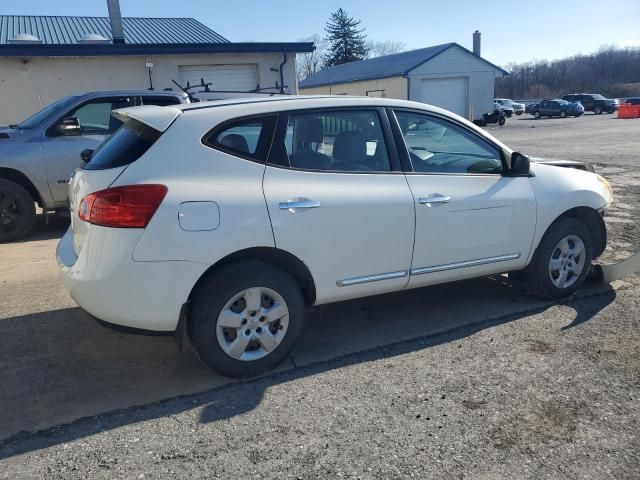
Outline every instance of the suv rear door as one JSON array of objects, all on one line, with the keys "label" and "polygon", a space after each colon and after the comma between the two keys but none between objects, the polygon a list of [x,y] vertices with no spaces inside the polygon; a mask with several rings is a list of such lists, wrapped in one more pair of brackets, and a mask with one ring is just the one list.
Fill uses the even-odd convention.
[{"label": "suv rear door", "polygon": [[272,224],[276,247],[292,253],[307,265],[315,279],[317,303],[321,303],[402,289],[407,284],[414,238],[414,216],[413,199],[400,165],[385,110],[368,107],[296,111],[281,114],[274,142],[264,176],[263,188]]},{"label": "suv rear door", "polygon": [[[58,206],[66,206],[68,191],[67,185],[69,178],[76,168],[82,164],[80,153],[85,149],[95,149],[109,137],[123,123],[111,115],[112,110],[127,107],[134,105],[134,96],[105,96],[84,101],[74,106],[62,114],[42,133],[42,150],[49,186],[55,202]],[[76,117],[80,124],[80,131],[69,135],[64,135],[57,130],[57,126],[64,118]]]}]

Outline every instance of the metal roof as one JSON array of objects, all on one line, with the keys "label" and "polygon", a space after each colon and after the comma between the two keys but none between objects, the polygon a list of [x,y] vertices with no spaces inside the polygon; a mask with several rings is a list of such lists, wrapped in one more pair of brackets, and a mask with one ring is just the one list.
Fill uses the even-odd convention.
[{"label": "metal roof", "polygon": [[[28,34],[33,35],[40,39],[43,45],[76,45],[85,35],[93,33],[98,34],[110,40],[112,39],[109,17],[53,16],[32,16],[0,15],[0,46],[6,45],[9,40],[20,34]],[[202,44],[229,43],[229,40],[192,18],[143,18],[123,17],[122,21],[126,44],[132,45],[143,44]]]},{"label": "metal roof", "polygon": [[[329,67],[314,74],[299,83],[299,88],[308,88],[327,85],[395,76],[405,75],[414,69],[452,47],[457,47],[472,55],[472,52],[456,43],[448,43],[410,51]],[[480,57],[475,56],[481,61],[485,62],[506,75],[508,72]]]}]

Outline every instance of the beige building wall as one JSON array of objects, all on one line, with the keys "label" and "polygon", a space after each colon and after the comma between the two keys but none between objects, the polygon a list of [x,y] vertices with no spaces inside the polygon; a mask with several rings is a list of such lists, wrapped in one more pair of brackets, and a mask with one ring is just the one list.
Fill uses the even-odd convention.
[{"label": "beige building wall", "polygon": [[308,88],[300,88],[298,93],[308,95],[324,95],[328,94],[335,95],[345,95],[366,96],[368,91],[370,96],[383,96],[388,98],[403,99],[407,99],[408,87],[406,78],[399,76],[369,80],[344,83]]},{"label": "beige building wall", "polygon": [[[177,89],[171,80],[179,81],[178,65],[212,65],[257,64],[258,78],[261,87],[274,86],[276,81],[280,82],[279,67],[283,60],[283,53],[258,53],[256,54],[211,54],[136,56],[70,57],[32,57],[26,58],[0,57],[0,124],[17,123],[51,103],[69,94],[89,91],[127,89],[149,89],[149,80],[146,62],[150,61],[154,64],[152,76],[154,89],[159,90],[169,87]],[[284,68],[284,80],[291,93],[297,93],[297,83],[295,71],[295,54],[291,53],[287,57],[288,61]]]}]

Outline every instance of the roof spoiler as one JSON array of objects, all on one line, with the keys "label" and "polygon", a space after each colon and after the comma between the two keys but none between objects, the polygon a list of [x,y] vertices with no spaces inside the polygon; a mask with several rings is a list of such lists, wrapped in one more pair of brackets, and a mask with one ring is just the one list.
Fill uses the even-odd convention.
[{"label": "roof spoiler", "polygon": [[169,106],[164,106],[146,105],[148,106],[131,107],[114,110],[111,115],[125,123],[128,119],[132,119],[142,123],[162,133],[182,114],[182,110]]}]

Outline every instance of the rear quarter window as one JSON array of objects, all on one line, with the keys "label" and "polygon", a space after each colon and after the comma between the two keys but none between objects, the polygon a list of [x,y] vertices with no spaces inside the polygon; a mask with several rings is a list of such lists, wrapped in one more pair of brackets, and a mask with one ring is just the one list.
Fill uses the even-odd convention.
[{"label": "rear quarter window", "polygon": [[265,163],[269,152],[278,115],[267,115],[233,120],[216,127],[203,138],[203,145],[243,158]]},{"label": "rear quarter window", "polygon": [[132,163],[141,157],[158,139],[162,135],[160,132],[136,120],[129,119],[110,137],[94,152],[90,160],[83,168],[87,170],[102,170],[124,166]]}]

